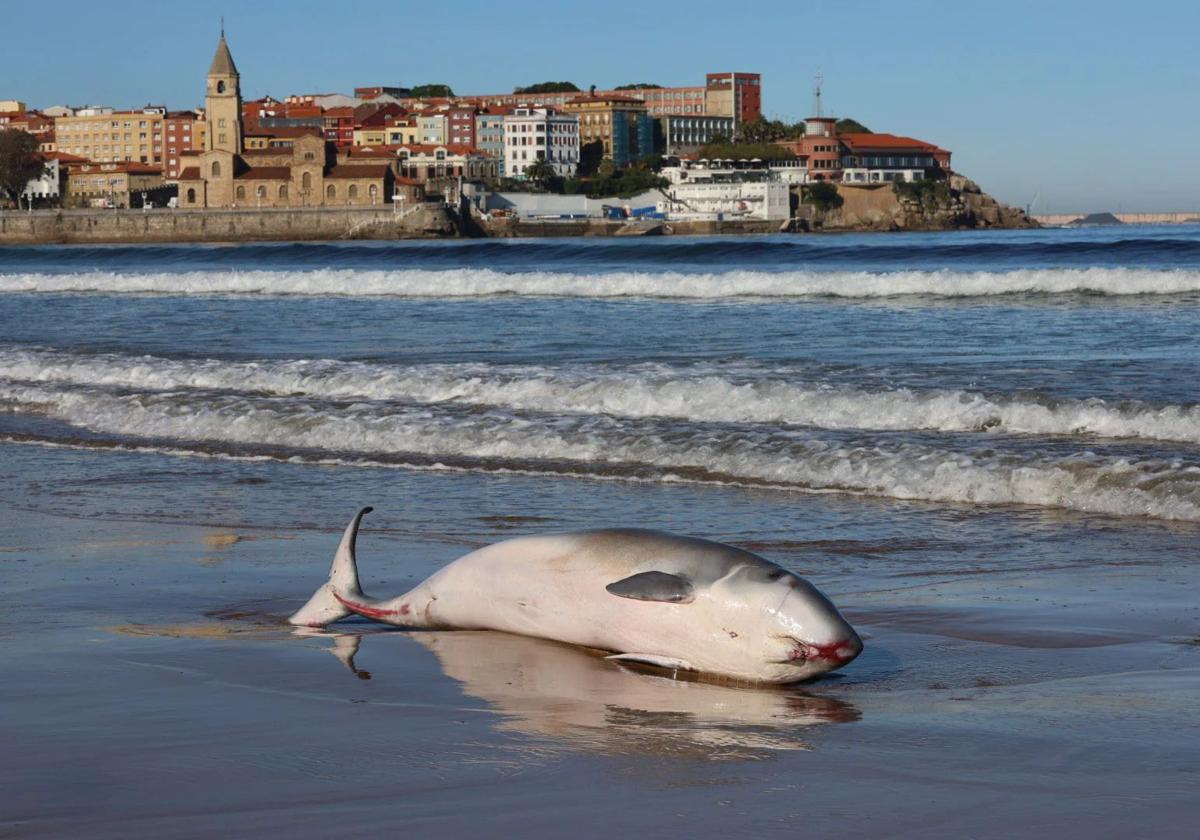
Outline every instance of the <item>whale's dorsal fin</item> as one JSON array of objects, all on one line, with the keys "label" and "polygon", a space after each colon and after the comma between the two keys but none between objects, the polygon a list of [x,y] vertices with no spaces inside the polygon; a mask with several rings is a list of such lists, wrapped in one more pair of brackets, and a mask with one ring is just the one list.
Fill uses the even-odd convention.
[{"label": "whale's dorsal fin", "polygon": [[689,603],[694,600],[694,590],[692,584],[684,577],[659,571],[647,571],[633,575],[607,585],[605,590],[617,596],[637,600],[673,603]]}]

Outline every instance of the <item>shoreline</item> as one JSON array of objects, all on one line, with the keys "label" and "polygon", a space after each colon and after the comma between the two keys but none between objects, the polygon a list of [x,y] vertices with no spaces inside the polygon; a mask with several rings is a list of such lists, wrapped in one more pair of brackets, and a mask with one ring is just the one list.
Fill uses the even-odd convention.
[{"label": "shoreline", "polygon": [[193,210],[45,210],[0,212],[0,247],[93,244],[138,245],[183,244],[245,244],[279,242],[396,241],[513,238],[593,238],[659,236],[738,236],[789,233],[797,235],[858,233],[885,233],[1033,229],[1027,225],[946,226],[933,224],[898,227],[892,224],[882,226],[877,220],[842,224],[823,223],[801,216],[785,221],[734,220],[637,222],[590,219],[556,221],[512,218],[481,220],[454,212],[441,204],[430,203],[401,212],[389,207]]}]

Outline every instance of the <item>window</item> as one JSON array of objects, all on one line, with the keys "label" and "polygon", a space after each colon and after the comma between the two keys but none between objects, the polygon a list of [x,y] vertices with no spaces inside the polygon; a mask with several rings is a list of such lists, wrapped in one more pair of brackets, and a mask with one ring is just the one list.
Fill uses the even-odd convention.
[{"label": "window", "polygon": [[186,195],[187,202],[190,204],[194,204],[196,200],[196,193],[194,188],[188,188]]},{"label": "window", "polygon": [[216,178],[220,177],[221,173],[220,163],[217,161],[213,161],[211,167],[211,177]]},{"label": "window", "polygon": [[348,189],[348,198],[352,200],[357,199],[358,195],[357,185],[351,184]]},{"label": "window", "polygon": [[266,197],[266,186],[261,185],[257,187],[256,192],[257,197],[261,199]]},{"label": "window", "polygon": [[226,90],[226,86],[224,81],[218,81],[216,87],[216,92],[219,94],[223,94]]},{"label": "window", "polygon": [[245,190],[244,186],[239,186],[236,188],[235,195],[236,199],[241,200],[245,199]]},{"label": "window", "polygon": [[335,187],[332,183],[326,187],[326,199],[334,199],[336,196],[336,192]]},{"label": "window", "polygon": [[288,196],[288,188],[286,184],[280,186],[278,191],[278,195],[279,199],[286,199]]}]

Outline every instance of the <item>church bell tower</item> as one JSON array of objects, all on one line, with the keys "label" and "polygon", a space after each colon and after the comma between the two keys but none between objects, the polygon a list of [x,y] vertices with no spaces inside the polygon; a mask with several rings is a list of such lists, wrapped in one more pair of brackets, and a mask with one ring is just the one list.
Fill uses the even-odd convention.
[{"label": "church bell tower", "polygon": [[221,151],[241,155],[243,138],[241,113],[242,105],[238,72],[228,47],[222,26],[221,36],[207,77],[206,114],[207,124],[206,151]]}]

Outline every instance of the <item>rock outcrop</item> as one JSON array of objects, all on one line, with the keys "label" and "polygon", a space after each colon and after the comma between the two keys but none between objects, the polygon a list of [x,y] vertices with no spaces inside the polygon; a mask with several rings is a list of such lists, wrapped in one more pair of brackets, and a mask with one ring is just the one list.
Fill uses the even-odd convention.
[{"label": "rock outcrop", "polygon": [[974,182],[960,175],[954,175],[947,181],[929,181],[906,184],[838,185],[840,206],[823,212],[807,212],[809,229],[832,231],[940,230],[993,228],[1010,229],[1035,228],[1039,225],[1021,209],[1002,204],[982,191]]}]

